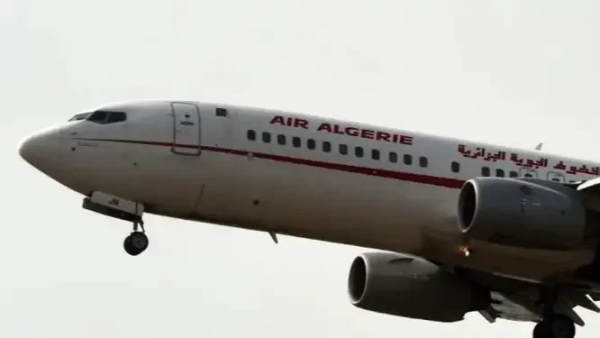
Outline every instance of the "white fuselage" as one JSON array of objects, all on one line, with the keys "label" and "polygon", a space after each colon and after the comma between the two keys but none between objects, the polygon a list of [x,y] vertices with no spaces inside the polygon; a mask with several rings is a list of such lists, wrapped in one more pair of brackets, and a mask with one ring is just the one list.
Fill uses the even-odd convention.
[{"label": "white fuselage", "polygon": [[112,124],[98,124],[88,121],[73,121],[44,133],[59,136],[57,140],[38,147],[49,154],[53,148],[52,156],[31,155],[31,163],[61,183],[83,194],[98,190],[143,203],[147,211],[156,214],[340,243],[413,254],[447,265],[458,265],[495,273],[534,280],[573,269],[590,261],[595,253],[592,248],[575,251],[552,251],[519,249],[483,243],[471,243],[473,255],[465,257],[456,253],[461,239],[456,217],[458,195],[464,180],[484,175],[494,176],[501,174],[565,182],[583,180],[598,176],[598,164],[531,151],[496,146],[292,113],[224,105],[197,103],[150,102],[113,105],[104,109],[124,111],[128,116],[126,121]]}]

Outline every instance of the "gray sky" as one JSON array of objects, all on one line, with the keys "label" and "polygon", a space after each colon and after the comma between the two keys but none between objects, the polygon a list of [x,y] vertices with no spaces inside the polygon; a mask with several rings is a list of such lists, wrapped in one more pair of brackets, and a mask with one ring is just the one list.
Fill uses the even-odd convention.
[{"label": "gray sky", "polygon": [[[546,150],[600,160],[592,145],[598,142],[600,57],[600,4],[596,1],[418,1],[290,0],[286,1],[122,0],[82,1],[56,0],[1,0],[0,11],[0,95],[4,125],[0,143],[4,157],[4,218],[0,240],[0,337],[127,337],[132,333],[146,337],[366,337],[396,337],[408,334],[480,337],[530,336],[532,325],[504,321],[491,326],[475,313],[459,324],[445,325],[374,314],[351,307],[346,297],[346,278],[350,262],[362,249],[283,237],[279,246],[274,245],[267,234],[149,216],[146,220],[151,242],[149,250],[135,259],[126,255],[121,245],[131,226],[81,209],[81,197],[43,176],[18,158],[16,148],[18,140],[40,128],[63,121],[81,110],[115,101],[149,98],[169,98],[232,103],[283,109],[532,148],[542,140]],[[600,329],[600,317],[585,310],[579,310],[588,325],[577,337],[593,337]]]}]

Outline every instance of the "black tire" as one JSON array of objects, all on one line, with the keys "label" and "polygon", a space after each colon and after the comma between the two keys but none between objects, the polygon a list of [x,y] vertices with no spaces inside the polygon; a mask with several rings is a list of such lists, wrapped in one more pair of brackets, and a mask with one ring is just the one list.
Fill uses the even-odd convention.
[{"label": "black tire", "polygon": [[533,338],[574,338],[576,333],[575,325],[573,321],[567,316],[560,314],[553,314],[537,324],[536,325],[533,332]]},{"label": "black tire", "polygon": [[142,232],[134,232],[129,236],[131,239],[131,243],[133,247],[134,247],[141,252],[145,251],[149,245],[149,241],[147,236]]},{"label": "black tire", "polygon": [[128,254],[132,256],[136,256],[140,254],[147,249],[149,242],[147,236],[143,233],[139,232],[135,232],[125,238],[123,245],[125,250]]},{"label": "black tire", "polygon": [[559,315],[554,315],[552,319],[548,323],[549,328],[548,330],[550,337],[548,338],[574,338],[576,333],[575,323],[567,316],[561,314]]},{"label": "black tire", "polygon": [[533,332],[533,338],[547,338],[548,335],[546,333],[547,330],[544,324],[546,324],[543,322],[538,322],[535,326]]}]

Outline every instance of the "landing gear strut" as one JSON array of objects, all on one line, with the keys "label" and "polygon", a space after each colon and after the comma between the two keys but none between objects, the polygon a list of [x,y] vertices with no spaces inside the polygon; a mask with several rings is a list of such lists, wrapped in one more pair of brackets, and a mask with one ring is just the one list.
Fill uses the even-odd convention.
[{"label": "landing gear strut", "polygon": [[[136,256],[140,254],[146,250],[149,244],[149,240],[145,233],[144,225],[142,220],[139,220],[139,223],[134,221],[133,229],[132,233],[126,237],[123,244],[125,250],[129,255]],[[138,224],[141,229],[141,231],[138,231]]]}]

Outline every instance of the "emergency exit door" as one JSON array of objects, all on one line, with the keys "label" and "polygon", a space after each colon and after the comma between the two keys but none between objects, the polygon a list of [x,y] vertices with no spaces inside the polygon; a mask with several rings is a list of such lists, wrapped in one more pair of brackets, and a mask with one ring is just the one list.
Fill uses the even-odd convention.
[{"label": "emergency exit door", "polygon": [[180,102],[172,102],[171,106],[173,118],[173,139],[172,152],[181,155],[196,156],[200,155],[201,151],[200,143],[201,137],[200,113],[198,106],[192,103]]}]

